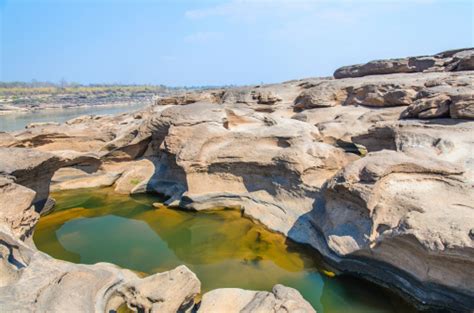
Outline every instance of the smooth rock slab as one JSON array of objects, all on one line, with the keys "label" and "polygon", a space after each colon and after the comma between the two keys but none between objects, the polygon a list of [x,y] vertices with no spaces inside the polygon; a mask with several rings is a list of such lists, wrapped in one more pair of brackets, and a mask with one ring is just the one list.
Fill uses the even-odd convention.
[{"label": "smooth rock slab", "polygon": [[227,288],[217,289],[204,294],[199,308],[198,313],[265,313],[270,312],[281,313],[285,312],[306,313],[316,312],[306,300],[304,300],[297,290],[281,285],[274,285],[272,292],[260,291],[252,291],[234,288]]}]

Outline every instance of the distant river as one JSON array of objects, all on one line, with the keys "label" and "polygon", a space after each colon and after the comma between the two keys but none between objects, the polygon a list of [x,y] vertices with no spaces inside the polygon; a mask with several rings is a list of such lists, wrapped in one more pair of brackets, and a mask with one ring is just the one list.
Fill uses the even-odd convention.
[{"label": "distant river", "polygon": [[0,115],[0,131],[15,131],[24,129],[27,124],[38,122],[57,122],[62,123],[66,121],[82,115],[89,115],[93,114],[98,115],[103,115],[107,114],[110,115],[133,111],[146,106],[148,104],[141,103],[139,104],[124,105],[96,106],[61,109],[49,109],[26,113],[17,113],[5,115]]}]

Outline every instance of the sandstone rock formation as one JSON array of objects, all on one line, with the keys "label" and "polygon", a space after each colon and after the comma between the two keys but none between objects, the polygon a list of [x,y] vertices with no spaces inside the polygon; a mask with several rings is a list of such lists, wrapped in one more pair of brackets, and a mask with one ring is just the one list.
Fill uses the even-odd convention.
[{"label": "sandstone rock formation", "polygon": [[64,166],[98,165],[100,161],[95,155],[86,153],[79,153],[72,151],[57,151],[54,153],[47,153],[35,150],[14,148],[0,148],[0,174],[7,180],[35,191],[34,197],[31,203],[37,213],[41,212],[48,198],[50,186],[50,180],[57,169]]},{"label": "sandstone rock formation", "polygon": [[96,188],[112,186],[118,179],[121,175],[121,173],[111,172],[100,172],[88,173],[88,172],[76,167],[65,167],[57,170],[52,178],[52,183],[50,189],[52,191],[56,191],[76,189],[83,188]]},{"label": "sandstone rock formation", "polygon": [[128,306],[133,309],[143,312],[177,312],[189,309],[194,306],[194,298],[200,293],[200,283],[195,274],[190,271],[186,266],[182,265],[173,270],[163,273],[157,274],[141,279],[136,279],[122,285],[117,289],[116,294],[124,298]]},{"label": "sandstone rock formation", "polygon": [[[84,173],[75,168],[66,168],[72,165],[83,165],[87,162],[93,164],[98,160],[80,153],[68,151],[58,151],[54,154],[35,150],[15,148],[0,148],[0,199],[2,206],[0,214],[0,302],[5,312],[28,312],[35,311],[62,312],[71,310],[85,312],[113,312],[125,305],[129,308],[141,312],[178,312],[192,309],[195,305],[194,299],[200,292],[200,281],[186,266],[180,266],[168,272],[153,275],[141,279],[133,272],[105,263],[90,265],[73,264],[68,262],[56,260],[37,250],[31,240],[31,236],[47,198],[49,182],[54,172],[62,166],[66,166],[62,173],[63,183],[72,175],[77,187],[77,173],[82,180]],[[298,308],[300,306],[308,308],[307,312],[314,311],[296,290],[287,290],[281,285],[272,303],[254,303],[264,309],[272,307]],[[123,179],[130,179],[129,174],[125,174]]]},{"label": "sandstone rock formation", "polygon": [[372,61],[365,64],[346,66],[340,68],[335,71],[334,76],[336,78],[361,77],[369,75],[391,74],[398,73],[432,72],[451,71],[461,71],[474,70],[474,49],[469,48],[467,49],[461,49],[442,52],[433,56],[421,56],[397,59],[381,60]]},{"label": "sandstone rock formation", "polygon": [[[381,270],[395,268],[401,269],[409,274],[410,279],[423,281],[424,285],[418,287],[417,293],[427,297],[434,296],[434,290],[441,295],[454,298],[450,304],[454,307],[458,303],[469,303],[470,293],[474,286],[471,281],[465,274],[465,270],[472,267],[472,254],[474,246],[470,231],[474,224],[472,183],[463,175],[464,169],[451,163],[432,158],[425,154],[411,154],[389,151],[380,151],[369,154],[365,157],[347,166],[329,181],[324,197],[326,204],[313,223],[324,236],[329,250],[349,263],[354,259],[368,259],[367,268],[360,266],[358,271],[371,276],[377,266]],[[456,297],[448,295],[452,288]],[[450,196],[436,197],[443,194]]]},{"label": "sandstone rock formation", "polygon": [[[193,298],[199,293],[200,282],[186,267],[179,267],[167,273],[157,274],[140,280],[136,274],[128,270],[121,269],[112,264],[100,263],[93,265],[84,265],[55,260],[45,254],[25,245],[1,230],[0,235],[1,240],[0,289],[0,301],[3,312],[110,312],[116,310],[122,305],[126,305],[132,309],[140,309],[144,312],[175,312],[179,309],[188,307]],[[174,286],[179,288],[170,288],[168,292],[161,292],[157,295],[160,289],[155,286],[170,287]],[[187,284],[176,284],[177,280],[169,281],[178,277]],[[150,280],[155,284],[150,286]]]},{"label": "sandstone rock formation", "polygon": [[233,288],[229,288],[217,289],[204,294],[198,312],[205,313],[216,313],[225,312],[229,313],[272,312],[299,312],[304,313],[317,312],[301,296],[297,290],[280,285],[274,285],[272,292],[254,291],[245,290]]},{"label": "sandstone rock formation", "polygon": [[[245,207],[245,214],[261,221],[282,233],[286,233],[299,216],[309,210],[314,199],[314,194],[325,180],[334,174],[336,170],[355,157],[349,155],[345,155],[343,151],[325,143],[317,141],[319,131],[313,126],[293,119],[269,118],[249,110],[233,110],[204,105],[195,105],[168,116],[170,112],[164,111],[162,117],[153,117],[159,121],[154,124],[159,135],[164,127],[168,127],[168,132],[165,138],[158,137],[152,140],[160,142],[160,149],[156,153],[160,155],[155,176],[149,184],[153,189],[170,197],[169,205],[178,199],[177,205],[200,210],[223,206],[238,207]],[[199,124],[192,121],[199,120]]]},{"label": "sandstone rock formation", "polygon": [[195,92],[191,93],[186,93],[182,95],[166,97],[156,99],[155,102],[156,105],[186,105],[198,102],[205,101],[209,102],[216,103],[220,102],[220,99],[223,93],[219,92],[214,92],[216,93],[208,92]]},{"label": "sandstone rock formation", "polygon": [[402,118],[426,118],[449,117],[463,119],[472,119],[472,100],[474,96],[474,77],[471,71],[460,73],[425,73],[380,75],[354,79],[325,80],[307,85],[305,90],[295,99],[294,110],[299,111],[311,109],[338,106],[360,106],[378,108],[408,106],[402,113]]},{"label": "sandstone rock formation", "polygon": [[92,265],[73,264],[68,262],[56,260],[35,248],[31,240],[32,231],[39,218],[44,198],[47,198],[49,182],[55,170],[62,166],[86,161],[80,156],[72,158],[59,157],[53,154],[26,149],[0,148],[0,200],[2,204],[0,214],[0,303],[3,312],[64,312],[68,311],[89,312],[110,312],[116,310],[122,305],[126,305],[130,308],[144,312],[176,312],[194,306],[194,297],[200,293],[200,281],[185,265],[165,273],[157,274],[141,279],[134,273],[111,264],[103,263]]},{"label": "sandstone rock formation", "polygon": [[[342,272],[360,276],[398,291],[419,307],[464,312],[474,311],[474,286],[470,279],[474,270],[474,101],[474,72],[472,66],[472,48],[441,53],[434,56],[380,61],[342,68],[336,72],[335,78],[312,78],[269,85],[212,90],[160,100],[144,110],[112,117],[85,116],[60,125],[37,125],[23,131],[0,135],[0,147],[16,147],[15,153],[3,153],[0,186],[0,198],[15,206],[2,208],[0,216],[11,231],[10,237],[27,241],[40,214],[31,204],[47,201],[47,187],[38,185],[36,177],[52,177],[59,163],[63,168],[53,176],[53,188],[62,189],[91,186],[114,185],[115,191],[126,193],[155,192],[166,196],[168,205],[197,211],[225,207],[241,209],[243,214],[296,241],[310,245],[320,252],[331,265]],[[236,312],[252,309],[306,310],[305,303],[297,300],[299,295],[278,286],[272,293],[231,289],[212,291],[203,296],[200,311],[227,308],[221,297],[232,299]],[[161,291],[135,287],[136,277],[127,276],[115,290],[112,303],[127,303],[130,307],[143,309],[189,307],[192,295],[196,293],[196,281],[177,279],[184,292],[178,302],[154,303]],[[1,269],[9,286],[15,285],[19,274],[9,266]],[[105,276],[127,275],[124,271],[107,267]],[[103,267],[68,265],[86,271],[103,271]],[[34,161],[30,166],[23,154],[34,156]],[[155,278],[142,280],[148,287]]]}]

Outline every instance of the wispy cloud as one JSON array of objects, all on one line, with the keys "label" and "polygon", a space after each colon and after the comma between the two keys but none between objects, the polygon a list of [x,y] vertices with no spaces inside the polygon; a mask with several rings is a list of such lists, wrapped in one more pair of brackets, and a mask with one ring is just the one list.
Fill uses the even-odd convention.
[{"label": "wispy cloud", "polygon": [[[332,1],[324,0],[230,0],[227,2],[213,6],[187,11],[184,15],[189,19],[194,20],[198,20],[218,18],[224,18],[223,23],[233,23],[253,25],[261,25],[258,31],[260,36],[275,40],[291,40],[299,38],[313,38],[316,34],[325,30],[321,27],[333,27],[330,25],[348,25],[361,19],[368,14],[366,12],[366,6],[357,1],[345,0]],[[273,25],[273,27],[269,27],[265,29],[265,25]],[[208,37],[200,35],[196,37]]]},{"label": "wispy cloud", "polygon": [[[320,0],[230,0],[226,2],[211,6],[185,11],[185,18],[198,21],[208,19],[222,18],[221,23],[235,23],[243,25],[260,25],[258,31],[261,36],[276,40],[282,40],[302,38],[311,38],[327,31],[327,27],[345,28],[349,31],[351,26],[372,18],[372,14],[381,14],[405,9],[416,4],[428,5],[449,0],[400,0],[396,1],[390,0]],[[211,39],[216,34],[208,33],[196,33],[185,40],[189,42],[203,41]],[[265,25],[274,25],[266,29]]]},{"label": "wispy cloud", "polygon": [[[344,14],[347,7],[363,7],[369,5],[391,5],[404,6],[410,4],[432,4],[438,2],[448,2],[452,0],[361,0],[291,0],[230,0],[227,2],[203,8],[185,11],[185,16],[190,19],[201,19],[211,17],[227,17],[232,19],[247,20],[251,20],[256,17],[264,15],[279,15],[281,16],[295,13],[306,14],[329,6],[337,8],[332,10],[332,16]],[[320,12],[323,15],[329,13]],[[336,14],[336,10],[340,11]]]},{"label": "wispy cloud", "polygon": [[239,21],[252,21],[261,17],[271,15],[277,17],[281,17],[295,11],[303,12],[307,9],[314,6],[323,0],[230,0],[230,1],[210,7],[186,11],[185,16],[190,19],[202,19],[210,17],[224,17]]}]

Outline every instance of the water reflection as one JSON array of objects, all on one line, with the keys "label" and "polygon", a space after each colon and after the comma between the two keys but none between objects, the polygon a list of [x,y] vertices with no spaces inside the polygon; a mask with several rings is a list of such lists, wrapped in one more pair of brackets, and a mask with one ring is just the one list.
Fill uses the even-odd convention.
[{"label": "water reflection", "polygon": [[[396,312],[402,301],[377,287],[359,280],[342,277],[328,278],[318,272],[323,267],[314,254],[287,240],[283,236],[273,233],[241,216],[240,212],[230,210],[206,213],[185,212],[165,208],[155,209],[150,205],[158,199],[150,196],[132,197],[116,194],[107,189],[93,191],[87,190],[70,191],[53,194],[57,201],[57,210],[48,216],[42,217],[34,235],[35,242],[39,249],[61,259],[84,263],[109,262],[141,272],[150,273],[165,271],[184,263],[197,274],[202,283],[203,291],[225,287],[270,290],[274,284],[280,283],[296,288],[320,312]],[[402,312],[409,312],[412,308],[408,308]]]}]

